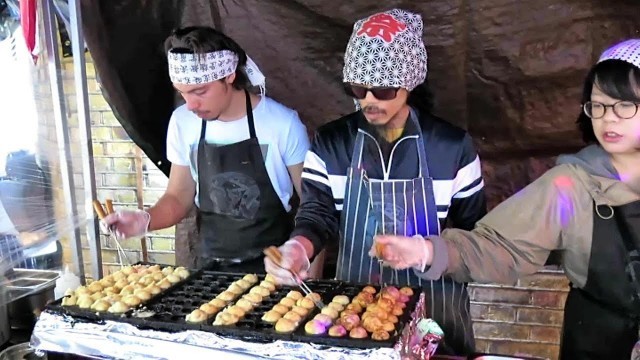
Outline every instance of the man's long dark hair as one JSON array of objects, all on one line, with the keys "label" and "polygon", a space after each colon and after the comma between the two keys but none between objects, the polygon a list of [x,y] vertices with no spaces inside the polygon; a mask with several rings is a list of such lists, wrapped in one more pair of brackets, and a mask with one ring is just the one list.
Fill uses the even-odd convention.
[{"label": "man's long dark hair", "polygon": [[407,100],[407,104],[416,109],[419,113],[424,115],[428,115],[432,114],[434,103],[434,98],[426,78],[425,81],[410,92]]}]

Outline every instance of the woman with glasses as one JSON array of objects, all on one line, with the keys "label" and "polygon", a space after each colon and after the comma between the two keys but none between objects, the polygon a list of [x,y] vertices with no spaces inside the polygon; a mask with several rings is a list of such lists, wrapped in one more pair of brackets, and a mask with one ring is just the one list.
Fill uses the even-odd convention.
[{"label": "woman with glasses", "polygon": [[[336,278],[353,282],[422,287],[426,293],[429,313],[443,328],[446,342],[439,347],[444,353],[467,354],[474,351],[474,340],[469,315],[469,301],[465,285],[444,278],[431,281],[423,278],[421,271],[407,270],[397,271],[381,265],[367,255],[376,234],[396,234],[412,244],[416,235],[437,235],[448,221],[456,227],[470,229],[486,212],[480,162],[469,135],[464,131],[432,115],[427,84],[427,53],[423,41],[423,23],[419,15],[396,9],[372,15],[355,23],[345,54],[343,80],[346,91],[360,109],[320,128],[305,159],[302,177],[302,203],[297,215],[292,240],[281,248],[287,267],[303,273],[311,258],[326,246],[339,248],[336,263]],[[291,276],[266,259],[266,270],[286,282],[290,282]]]},{"label": "woman with glasses", "polygon": [[551,251],[561,250],[565,273],[571,281],[571,288],[566,301],[561,349],[561,359],[629,359],[634,345],[638,339],[640,312],[640,112],[640,38],[623,42],[606,50],[586,78],[578,124],[585,140],[591,144],[576,154],[559,157],[556,166],[527,187],[497,207],[480,220],[472,231],[447,229],[438,237],[428,236],[425,252],[419,252],[394,237],[383,236],[376,238],[376,242],[385,246],[385,260],[398,269],[410,268],[420,264],[429,264],[434,276],[450,274],[459,281],[515,283],[519,277],[535,272],[543,266]]}]

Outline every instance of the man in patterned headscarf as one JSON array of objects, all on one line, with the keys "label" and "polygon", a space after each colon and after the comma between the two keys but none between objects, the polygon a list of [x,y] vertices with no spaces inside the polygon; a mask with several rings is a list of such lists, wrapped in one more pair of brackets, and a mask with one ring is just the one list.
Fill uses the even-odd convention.
[{"label": "man in patterned headscarf", "polygon": [[[445,224],[470,229],[486,212],[480,162],[470,137],[466,132],[432,115],[429,92],[426,84],[427,66],[427,52],[422,39],[423,25],[421,16],[402,10],[395,9],[372,15],[355,23],[345,54],[343,80],[346,93],[354,99],[359,110],[320,128],[305,159],[302,178],[302,203],[296,218],[296,225],[290,240],[280,248],[285,266],[305,275],[309,262],[324,246],[339,241],[336,278],[357,283],[375,283],[419,287],[426,293],[429,315],[443,327],[446,345],[440,348],[456,354],[466,354],[474,351],[474,340],[469,315],[469,301],[465,285],[441,278],[432,280],[431,274],[442,266],[436,259],[430,269],[418,262],[398,271],[379,264],[376,258],[383,254],[370,252],[376,235],[389,234],[415,248],[415,254],[421,255],[430,249],[422,236],[438,234]],[[291,282],[290,275],[265,259],[266,270],[284,282]],[[393,247],[380,249],[385,256]]]}]

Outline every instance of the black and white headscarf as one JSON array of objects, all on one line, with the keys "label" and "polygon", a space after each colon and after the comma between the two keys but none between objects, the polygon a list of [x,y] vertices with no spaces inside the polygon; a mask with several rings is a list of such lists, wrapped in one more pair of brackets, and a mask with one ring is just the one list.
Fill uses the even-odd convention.
[{"label": "black and white headscarf", "polygon": [[[200,54],[188,53],[178,53],[170,50],[168,53],[168,68],[171,81],[176,84],[192,85],[195,84],[202,84],[222,79],[230,75],[236,71],[239,60],[237,54],[229,50],[224,50]],[[247,60],[244,70],[252,85],[260,87],[262,96],[265,93],[266,79],[256,64],[247,55]]]},{"label": "black and white headscarf", "polygon": [[427,52],[422,38],[423,32],[423,24],[421,16],[401,9],[395,9],[384,12],[378,13],[357,21],[354,25],[352,34],[346,49],[344,59],[343,82],[376,87],[395,87],[404,88],[410,91],[425,81],[427,72]]}]

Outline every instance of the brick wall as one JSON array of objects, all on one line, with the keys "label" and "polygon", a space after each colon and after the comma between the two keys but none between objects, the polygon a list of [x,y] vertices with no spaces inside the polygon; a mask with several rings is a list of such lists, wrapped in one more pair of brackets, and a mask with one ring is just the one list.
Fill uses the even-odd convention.
[{"label": "brick wall", "polygon": [[[474,285],[470,286],[472,301],[471,309],[478,351],[492,353],[529,355],[552,359],[557,358],[562,317],[562,311],[568,288],[568,282],[562,273],[557,271],[546,271],[520,281],[516,286]],[[154,203],[166,187],[167,179],[143,154],[137,160],[143,162],[143,173],[138,175],[135,166],[139,152],[117,121],[101,94],[90,57],[87,55],[87,69],[91,116],[93,149],[98,197],[102,200],[112,197],[117,207],[136,209],[140,195],[146,207]],[[147,238],[150,260],[156,262],[174,264],[174,228],[155,232]],[[65,84],[65,93],[69,95],[68,102],[75,151],[77,155],[77,119],[75,108],[72,62],[70,58],[64,60],[65,71],[63,75]],[[108,273],[119,268],[121,261],[115,244],[111,238],[101,236],[104,271]],[[121,243],[130,261],[142,260],[140,239],[132,239]],[[141,194],[136,188],[137,176],[142,176],[144,186]],[[65,260],[70,263],[69,248],[65,243]],[[85,245],[85,263],[90,259]],[[77,181],[82,181],[81,177],[77,175]],[[56,201],[61,201],[59,193]],[[81,166],[79,161],[75,166]]]},{"label": "brick wall", "polygon": [[478,352],[528,355],[557,360],[562,322],[564,305],[569,287],[567,279],[561,271],[547,270],[521,280],[514,286],[481,285],[477,284],[470,286],[470,295],[472,299],[471,311]]},{"label": "brick wall", "polygon": [[[167,184],[167,178],[140,150],[131,140],[119,123],[102,95],[90,55],[87,53],[87,84],[89,95],[89,102],[97,197],[102,201],[108,198],[113,199],[115,208],[136,210],[140,199],[145,207],[154,204],[162,194]],[[110,273],[120,268],[121,264],[142,261],[142,244],[139,238],[125,240],[120,242],[123,251],[119,251],[114,239],[101,234],[101,242],[104,273]],[[148,251],[149,261],[167,264],[175,264],[174,247],[174,227],[156,231],[145,239]],[[71,124],[71,143],[78,143],[76,99],[73,76],[73,58],[64,58],[63,63],[63,78],[69,116]],[[86,266],[90,260],[86,241],[84,248]],[[136,172],[136,162],[142,162],[142,173]],[[137,189],[138,176],[142,179],[143,188]],[[82,166],[78,159],[76,166]]]}]

